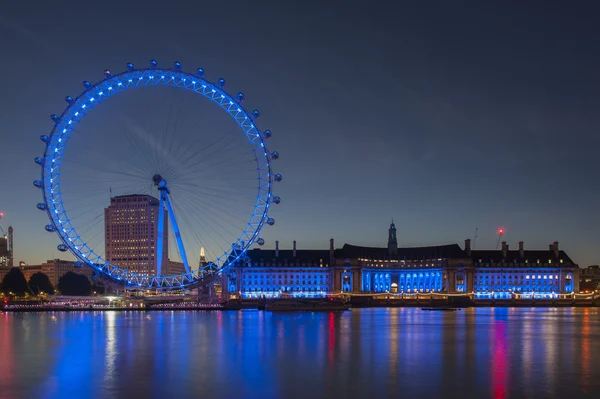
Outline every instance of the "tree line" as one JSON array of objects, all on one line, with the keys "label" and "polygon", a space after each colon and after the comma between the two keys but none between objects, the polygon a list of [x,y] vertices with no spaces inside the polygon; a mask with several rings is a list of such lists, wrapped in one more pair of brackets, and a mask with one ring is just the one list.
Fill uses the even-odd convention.
[{"label": "tree line", "polygon": [[[55,290],[49,278],[45,273],[39,272],[33,273],[28,282],[19,267],[14,267],[3,277],[1,285],[1,289],[4,294],[12,294],[17,296],[36,295],[41,293],[50,294],[54,294]],[[84,275],[72,272],[68,272],[60,277],[57,288],[62,295],[87,296],[91,294],[93,288],[88,278]]]}]

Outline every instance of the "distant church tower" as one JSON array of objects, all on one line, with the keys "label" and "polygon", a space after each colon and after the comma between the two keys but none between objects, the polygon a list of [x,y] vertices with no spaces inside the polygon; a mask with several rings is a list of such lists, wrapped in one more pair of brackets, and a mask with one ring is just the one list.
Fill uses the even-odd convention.
[{"label": "distant church tower", "polygon": [[392,222],[388,231],[389,232],[388,239],[388,250],[390,258],[393,256],[397,257],[398,253],[398,246],[396,230],[395,224]]}]

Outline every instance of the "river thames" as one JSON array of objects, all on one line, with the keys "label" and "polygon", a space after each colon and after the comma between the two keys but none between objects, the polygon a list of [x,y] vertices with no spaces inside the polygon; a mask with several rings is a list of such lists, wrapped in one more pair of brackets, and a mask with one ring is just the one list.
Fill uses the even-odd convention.
[{"label": "river thames", "polygon": [[414,398],[515,398],[600,397],[600,310],[594,308],[572,309],[521,309],[493,308],[466,309],[456,312],[430,312],[412,308],[379,309],[316,313],[306,312],[275,313],[260,311],[201,311],[42,313],[2,313],[0,324],[0,398],[182,398],[187,397],[252,398]]}]

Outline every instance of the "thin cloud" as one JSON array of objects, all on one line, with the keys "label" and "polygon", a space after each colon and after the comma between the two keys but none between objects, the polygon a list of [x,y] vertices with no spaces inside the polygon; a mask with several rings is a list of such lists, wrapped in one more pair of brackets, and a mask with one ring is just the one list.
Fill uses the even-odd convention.
[{"label": "thin cloud", "polygon": [[[43,50],[48,51],[54,47],[49,41],[45,40],[43,36],[28,28],[24,25],[14,20],[10,20],[0,16],[0,29],[11,33],[16,36],[24,39],[38,47]],[[3,35],[5,40],[7,40],[6,36]]]}]

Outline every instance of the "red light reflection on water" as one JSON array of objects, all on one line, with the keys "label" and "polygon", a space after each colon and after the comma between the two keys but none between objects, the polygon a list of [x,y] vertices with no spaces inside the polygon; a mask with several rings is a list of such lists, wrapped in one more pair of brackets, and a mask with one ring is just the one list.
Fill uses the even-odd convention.
[{"label": "red light reflection on water", "polygon": [[14,362],[13,353],[11,345],[13,344],[12,331],[12,327],[10,324],[9,316],[5,311],[2,315],[1,329],[2,331],[2,341],[0,345],[0,352],[2,355],[2,359],[0,362],[0,385],[5,386],[9,386],[13,381],[14,376],[13,371],[15,366]]},{"label": "red light reflection on water", "polygon": [[591,359],[590,352],[590,345],[589,341],[590,331],[590,309],[585,307],[582,321],[583,323],[582,327],[581,342],[582,359],[581,362],[581,387],[586,391],[588,391],[591,385],[590,376],[591,375],[590,364]]},{"label": "red light reflection on water", "polygon": [[492,381],[492,391],[494,399],[503,399],[508,397],[507,388],[508,384],[507,363],[507,356],[506,322],[501,320],[496,320],[493,331],[493,345],[494,345],[491,365]]},{"label": "red light reflection on water", "polygon": [[329,365],[333,367],[334,361],[334,357],[335,335],[335,316],[333,312],[330,312],[329,316],[328,327],[328,355]]}]

